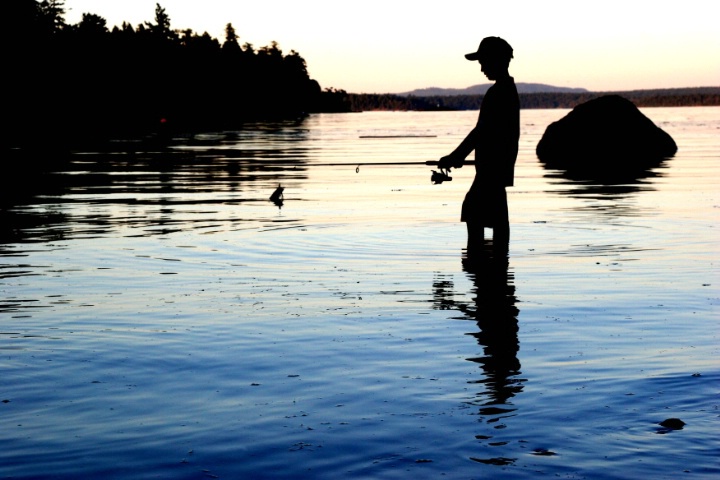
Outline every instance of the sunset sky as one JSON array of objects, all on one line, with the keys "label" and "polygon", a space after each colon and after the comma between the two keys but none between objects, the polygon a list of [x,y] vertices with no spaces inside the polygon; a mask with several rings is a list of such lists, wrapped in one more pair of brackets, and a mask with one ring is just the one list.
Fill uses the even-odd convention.
[{"label": "sunset sky", "polygon": [[257,48],[276,40],[285,54],[294,49],[307,61],[309,73],[323,88],[332,87],[355,93],[396,93],[427,87],[461,88],[487,82],[476,63],[467,62],[462,55],[475,50],[484,36],[502,36],[516,49],[510,72],[518,82],[531,82],[604,91],[705,86],[720,86],[720,35],[717,24],[717,0],[695,0],[660,2],[634,0],[574,1],[559,0],[496,2],[481,0],[446,0],[436,3],[405,0],[272,0],[268,1],[252,0],[65,0],[66,21],[71,24],[79,22],[83,13],[94,13],[106,19],[110,28],[125,21],[134,25],[153,21],[156,2],[165,8],[174,29],[191,29],[198,33],[207,32],[222,43],[226,23],[232,23],[242,43],[249,42]]}]

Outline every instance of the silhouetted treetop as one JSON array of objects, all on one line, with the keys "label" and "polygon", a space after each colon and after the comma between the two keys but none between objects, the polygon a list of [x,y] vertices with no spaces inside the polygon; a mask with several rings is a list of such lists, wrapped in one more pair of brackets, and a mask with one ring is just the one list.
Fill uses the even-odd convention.
[{"label": "silhouetted treetop", "polygon": [[224,48],[229,45],[235,46],[239,47],[238,42],[239,38],[234,28],[231,23],[228,23],[225,28],[225,41],[223,45]]},{"label": "silhouetted treetop", "polygon": [[77,31],[82,35],[90,37],[95,36],[100,36],[108,33],[107,23],[104,18],[92,13],[83,13],[81,22],[77,26]]},{"label": "silhouetted treetop", "polygon": [[44,0],[40,2],[39,1],[37,10],[38,14],[38,20],[42,29],[49,33],[55,33],[61,31],[66,25],[64,19],[65,10],[64,9],[64,0]]},{"label": "silhouetted treetop", "polygon": [[161,4],[156,4],[155,13],[155,23],[145,22],[146,25],[152,34],[159,38],[171,41],[177,40],[177,34],[171,28],[171,24],[170,19],[164,8],[159,5]]}]

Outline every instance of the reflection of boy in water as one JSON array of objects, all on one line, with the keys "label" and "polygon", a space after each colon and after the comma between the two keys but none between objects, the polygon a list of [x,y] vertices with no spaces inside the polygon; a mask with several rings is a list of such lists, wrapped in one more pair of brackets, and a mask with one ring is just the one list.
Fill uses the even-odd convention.
[{"label": "reflection of boy in water", "polygon": [[483,98],[478,121],[475,127],[452,153],[440,159],[439,168],[461,168],[469,152],[475,150],[476,176],[462,206],[461,221],[466,222],[468,233],[468,253],[483,241],[485,227],[493,228],[493,242],[496,248],[507,248],[509,241],[509,224],[507,198],[505,187],[514,185],[514,167],[518,152],[519,130],[519,100],[515,83],[508,71],[510,61],[513,57],[513,49],[506,41],[498,37],[488,37],[483,39],[477,51],[466,55],[467,60],[479,61],[482,71],[489,80],[495,81]]}]

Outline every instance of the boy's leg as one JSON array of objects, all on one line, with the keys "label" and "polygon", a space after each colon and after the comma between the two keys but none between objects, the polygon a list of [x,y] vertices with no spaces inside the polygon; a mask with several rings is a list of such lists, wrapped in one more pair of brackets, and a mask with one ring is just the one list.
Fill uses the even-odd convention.
[{"label": "boy's leg", "polygon": [[497,210],[493,230],[493,243],[496,251],[507,251],[509,247],[510,232],[509,217],[506,188],[502,187],[497,191],[496,204]]},{"label": "boy's leg", "polygon": [[475,222],[466,222],[468,236],[467,249],[467,253],[468,255],[479,252],[482,250],[484,242],[484,228],[481,223]]},{"label": "boy's leg", "polygon": [[509,245],[510,233],[509,222],[501,225],[496,225],[493,229],[493,246],[496,252],[507,252],[509,249]]}]

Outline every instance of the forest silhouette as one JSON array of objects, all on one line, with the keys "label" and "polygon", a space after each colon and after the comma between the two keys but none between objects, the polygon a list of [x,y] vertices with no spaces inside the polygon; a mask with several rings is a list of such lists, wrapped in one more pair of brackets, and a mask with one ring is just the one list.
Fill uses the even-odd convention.
[{"label": "forest silhouette", "polygon": [[230,22],[225,26],[225,40],[221,43],[207,33],[199,34],[189,29],[180,31],[172,28],[170,16],[160,4],[156,4],[154,20],[134,26],[126,22],[110,29],[104,17],[85,12],[77,25],[66,24],[63,0],[6,0],[3,4],[9,37],[3,44],[6,69],[5,104],[5,146],[13,149],[102,140],[117,136],[144,135],[163,131],[211,129],[236,127],[249,120],[295,117],[314,112],[349,111],[346,91],[329,88],[322,90],[318,82],[309,77],[305,60],[294,49],[285,55],[276,42],[256,49],[251,43],[239,44],[239,36]]}]

